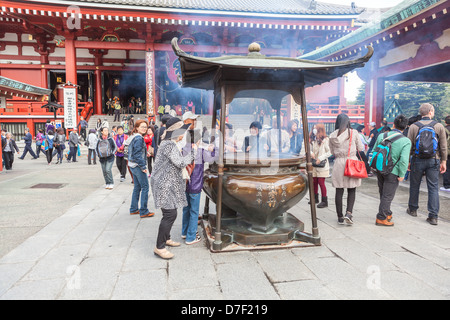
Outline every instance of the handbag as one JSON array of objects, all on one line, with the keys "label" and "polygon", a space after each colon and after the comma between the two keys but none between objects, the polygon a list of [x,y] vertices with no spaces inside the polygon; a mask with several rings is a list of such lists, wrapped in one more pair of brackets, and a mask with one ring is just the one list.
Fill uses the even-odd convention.
[{"label": "handbag", "polygon": [[[351,130],[350,140],[349,145],[348,153],[348,157],[346,161],[344,173],[344,176],[357,179],[366,178],[368,177],[366,169],[365,164],[363,161],[350,159],[350,151],[352,140],[352,136],[353,130]],[[358,151],[356,154],[357,154],[358,157]]]},{"label": "handbag", "polygon": [[312,164],[313,167],[321,168],[325,167],[326,163],[327,163],[327,159],[323,160],[319,162],[318,163],[317,159],[312,159],[315,161]]}]

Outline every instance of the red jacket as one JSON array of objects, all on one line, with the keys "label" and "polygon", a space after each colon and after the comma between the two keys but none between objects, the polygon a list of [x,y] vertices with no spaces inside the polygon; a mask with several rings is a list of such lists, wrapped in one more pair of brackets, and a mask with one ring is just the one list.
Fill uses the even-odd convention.
[{"label": "red jacket", "polygon": [[149,150],[149,146],[153,145],[152,144],[153,136],[145,135],[144,138],[145,144],[146,142],[147,151]]}]

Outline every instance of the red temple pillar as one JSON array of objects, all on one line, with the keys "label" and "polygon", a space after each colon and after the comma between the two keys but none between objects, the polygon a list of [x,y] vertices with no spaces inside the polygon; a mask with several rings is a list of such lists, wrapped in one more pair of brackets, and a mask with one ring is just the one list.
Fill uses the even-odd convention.
[{"label": "red temple pillar", "polygon": [[95,104],[94,113],[97,114],[102,114],[103,101],[102,100],[103,95],[102,90],[102,86],[101,67],[103,63],[102,59],[104,54],[106,54],[107,50],[102,50],[94,49],[89,51],[90,53],[94,55],[94,63],[96,67],[95,72]]},{"label": "red temple pillar", "polygon": [[65,63],[66,79],[66,83],[71,83],[75,88],[75,94],[76,108],[77,108],[76,112],[76,116],[75,125],[78,124],[79,118],[78,108],[77,85],[76,87],[77,81],[77,76],[76,53],[76,49],[74,39],[75,38],[73,34],[66,34],[65,45]]},{"label": "red temple pillar", "polygon": [[66,83],[70,82],[73,84],[77,84],[77,74],[76,55],[76,51],[73,34],[69,36],[66,36],[65,45],[65,56],[66,78]]},{"label": "red temple pillar", "polygon": [[364,122],[366,134],[369,130],[367,125],[371,122],[375,122],[379,126],[383,118],[384,112],[384,78],[371,78],[366,82],[365,93],[365,117]]},{"label": "red temple pillar", "polygon": [[102,114],[102,92],[101,75],[101,71],[97,65],[95,72],[95,114]]}]

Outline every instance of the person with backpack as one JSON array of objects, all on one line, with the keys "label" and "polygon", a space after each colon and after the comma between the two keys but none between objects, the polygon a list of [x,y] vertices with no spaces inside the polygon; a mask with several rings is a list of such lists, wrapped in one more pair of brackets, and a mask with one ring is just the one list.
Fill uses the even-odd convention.
[{"label": "person with backpack", "polygon": [[36,142],[36,155],[38,159],[41,152],[44,153],[41,148],[42,142],[43,144],[44,137],[45,137],[43,133],[43,129],[39,129],[38,132],[38,133],[35,138]]},{"label": "person with backpack", "polygon": [[411,145],[411,141],[401,133],[407,128],[408,120],[404,115],[400,115],[395,118],[394,122],[393,129],[380,134],[375,142],[373,152],[373,156],[370,163],[372,168],[376,170],[380,200],[379,208],[376,217],[376,225],[381,226],[393,226],[392,217],[392,212],[390,208],[400,181],[403,181],[405,175],[408,168]]},{"label": "person with backpack", "polygon": [[69,137],[69,148],[70,150],[69,155],[67,159],[67,162],[77,162],[76,158],[78,150],[79,138],[76,127],[70,132]]},{"label": "person with backpack", "polygon": [[434,107],[429,103],[424,103],[419,107],[419,112],[422,117],[421,121],[418,121],[410,126],[408,136],[412,143],[412,152],[410,179],[410,192],[408,204],[407,213],[412,216],[417,216],[417,211],[419,207],[418,201],[421,181],[423,175],[425,172],[428,192],[428,215],[427,222],[433,225],[437,225],[439,209],[439,173],[443,174],[446,170],[447,160],[447,143],[446,134],[444,126],[436,121],[431,120],[434,116]]},{"label": "person with backpack", "polygon": [[91,165],[92,162],[90,161],[93,161],[93,164],[96,165],[96,152],[95,150],[97,145],[98,139],[95,129],[91,129],[90,128],[89,133],[86,143],[85,141],[85,144],[88,148],[88,165]]},{"label": "person with backpack", "polygon": [[109,134],[109,130],[106,126],[101,129],[101,135],[97,142],[96,148],[96,152],[100,162],[106,186],[105,185],[105,189],[114,189],[114,183],[112,171],[112,167],[114,162],[114,155],[117,149],[116,145],[113,139]]},{"label": "person with backpack", "polygon": [[[447,153],[448,151],[447,158],[447,164],[449,159],[450,161],[450,116],[445,117],[445,124],[446,124],[445,128],[447,144]],[[439,189],[442,191],[450,192],[450,166],[447,165],[446,171],[443,176],[443,185],[444,186]]]},{"label": "person with backpack", "polygon": [[65,148],[66,135],[64,133],[64,129],[60,127],[56,130],[56,134],[54,140],[54,146],[56,150],[57,154],[57,160],[56,164],[62,164],[63,156],[63,152]]},{"label": "person with backpack", "polygon": [[44,148],[46,153],[48,165],[50,165],[53,157],[54,142],[55,136],[53,131],[51,130],[49,130],[44,140]]}]

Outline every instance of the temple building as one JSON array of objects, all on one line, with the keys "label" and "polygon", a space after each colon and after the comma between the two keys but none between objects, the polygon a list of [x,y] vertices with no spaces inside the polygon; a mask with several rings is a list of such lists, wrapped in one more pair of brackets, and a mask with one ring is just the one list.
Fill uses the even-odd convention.
[{"label": "temple building", "polygon": [[[188,107],[198,114],[210,114],[212,110],[212,93],[207,91],[181,88],[179,78],[179,62],[169,43],[174,37],[178,37],[180,46],[184,51],[202,57],[213,57],[225,55],[246,55],[249,43],[257,42],[266,56],[298,57],[324,46],[356,30],[355,22],[364,10],[353,5],[347,6],[323,3],[312,0],[294,0],[272,1],[244,0],[239,1],[211,0],[190,1],[184,0],[103,0],[55,1],[43,0],[17,1],[3,0],[0,9],[0,76],[36,87],[50,89],[49,101],[64,104],[64,84],[69,83],[76,87],[79,113],[87,118],[94,114],[107,114],[110,101],[119,100],[123,108],[134,107],[128,112],[145,113],[151,116],[157,113],[158,106],[170,105],[180,114]],[[24,96],[8,96],[0,108],[0,123],[4,127],[15,125],[17,135],[27,126],[33,134],[49,119],[53,119],[54,113],[42,106],[48,102],[31,100]],[[308,89],[306,95],[309,104],[345,105],[343,78],[338,78],[326,84]],[[240,105],[234,112],[251,113],[254,106]],[[60,108],[55,112],[56,119],[64,120],[64,109]],[[290,115],[292,102],[286,101],[282,108]]]}]

